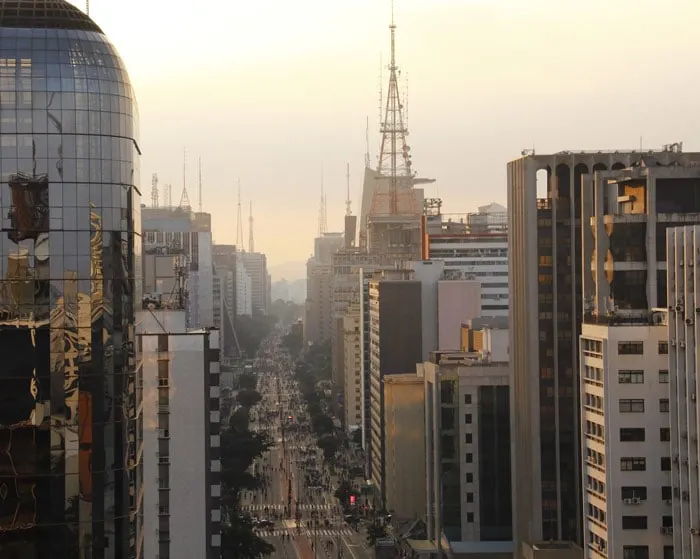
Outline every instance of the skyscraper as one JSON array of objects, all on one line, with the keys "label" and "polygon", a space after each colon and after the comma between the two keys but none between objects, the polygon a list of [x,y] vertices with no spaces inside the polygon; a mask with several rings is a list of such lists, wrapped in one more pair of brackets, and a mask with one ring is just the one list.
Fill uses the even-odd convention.
[{"label": "skyscraper", "polygon": [[140,301],[140,208],[136,105],[124,64],[99,27],[87,15],[63,0],[0,0],[0,109],[2,120],[0,200],[3,235],[0,239],[0,349],[3,365],[0,374],[0,556],[4,559],[37,559],[47,557],[135,558],[141,543],[138,511],[141,485],[138,372],[135,358],[134,300]]}]

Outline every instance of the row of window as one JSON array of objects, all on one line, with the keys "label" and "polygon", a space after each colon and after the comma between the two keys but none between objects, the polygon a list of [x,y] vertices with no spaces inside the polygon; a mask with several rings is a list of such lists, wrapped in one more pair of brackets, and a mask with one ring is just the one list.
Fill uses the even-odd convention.
[{"label": "row of window", "polygon": [[[621,497],[623,500],[632,499],[638,499],[644,501],[648,499],[648,488],[645,486],[623,486],[621,489]],[[661,486],[661,498],[664,502],[672,499],[672,486]]]},{"label": "row of window", "polygon": [[[620,428],[619,435],[620,442],[641,442],[645,441],[646,431],[645,433],[645,428]],[[660,428],[660,442],[670,442],[670,428]]]},{"label": "row of window", "polygon": [[[619,399],[619,413],[643,413],[645,410],[645,399]],[[670,406],[669,399],[665,398],[666,399],[659,399],[659,411],[663,413],[668,413]]]},{"label": "row of window", "polygon": [[[618,383],[623,384],[644,384],[644,370],[618,370]],[[669,370],[663,369],[658,371],[658,382],[661,384],[665,384],[669,383]]]},{"label": "row of window", "polygon": [[[648,526],[647,516],[636,515],[634,516],[622,516],[622,529],[627,530],[646,530]],[[671,528],[673,524],[672,521],[672,517],[670,515],[662,517],[662,528]]]},{"label": "row of window", "polygon": [[[618,355],[643,355],[644,351],[644,341],[623,341],[618,343]],[[669,346],[668,341],[659,341],[657,346],[658,354],[663,355],[667,355]]]},{"label": "row of window", "polygon": [[[623,555],[621,559],[650,559],[649,547],[647,546],[635,545],[637,546],[623,546]],[[673,546],[664,546],[663,551],[663,559],[674,559]]]},{"label": "row of window", "polygon": [[[620,459],[621,471],[646,471],[647,465],[646,457],[624,457]],[[671,457],[662,457],[660,460],[661,471],[671,471]]]}]

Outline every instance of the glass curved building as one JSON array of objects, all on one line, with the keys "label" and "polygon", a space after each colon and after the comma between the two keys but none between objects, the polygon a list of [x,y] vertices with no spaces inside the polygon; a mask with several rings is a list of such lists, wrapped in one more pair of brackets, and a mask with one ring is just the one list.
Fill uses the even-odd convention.
[{"label": "glass curved building", "polygon": [[86,15],[64,0],[0,0],[0,365],[0,558],[5,559],[131,558],[140,556],[141,444],[139,365],[136,358],[134,324],[135,300],[140,305],[140,207],[136,104],[124,64],[99,27]]}]

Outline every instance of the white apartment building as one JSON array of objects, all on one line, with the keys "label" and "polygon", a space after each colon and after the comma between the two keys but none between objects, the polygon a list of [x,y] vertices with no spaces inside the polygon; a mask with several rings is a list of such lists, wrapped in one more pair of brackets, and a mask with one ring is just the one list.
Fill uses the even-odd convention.
[{"label": "white apartment building", "polygon": [[667,326],[664,312],[629,311],[609,316],[587,316],[583,324],[580,342],[580,375],[582,447],[582,478],[585,557],[591,559],[668,559],[673,558],[670,420]]},{"label": "white apartment building", "polygon": [[220,427],[219,406],[219,330],[187,330],[185,310],[158,308],[152,304],[139,312],[138,341],[143,360],[144,507],[144,559],[218,559],[221,555],[221,496],[219,446]]},{"label": "white apartment building", "polygon": [[252,316],[253,310],[252,285],[252,279],[245,266],[243,259],[238,254],[236,264],[236,278],[235,282],[236,294],[236,315]]},{"label": "white apartment building", "polygon": [[344,380],[344,400],[345,428],[348,433],[362,427],[362,402],[363,398],[362,385],[362,371],[361,362],[362,358],[361,347],[361,338],[362,334],[360,330],[361,318],[360,304],[356,303],[349,306],[343,318]]},{"label": "white apartment building", "polygon": [[669,324],[669,367],[671,403],[672,506],[673,512],[673,547],[672,556],[678,559],[695,559],[700,556],[700,489],[698,469],[700,462],[700,450],[698,444],[700,417],[698,402],[700,395],[698,380],[698,351],[700,335],[698,321],[700,317],[700,298],[697,294],[700,286],[696,271],[700,263],[700,226],[668,228],[667,237],[668,302]]},{"label": "white apartment building", "polygon": [[481,284],[481,316],[488,317],[508,316],[508,249],[506,209],[496,204],[481,207],[479,213],[462,215],[440,214],[428,218],[428,258],[443,260],[446,277],[478,280]]},{"label": "white apartment building", "polygon": [[332,266],[318,261],[312,257],[307,263],[307,297],[305,302],[304,343],[320,344],[330,339],[333,331],[332,292]]},{"label": "white apartment building", "polygon": [[240,255],[241,260],[251,280],[251,290],[252,308],[253,312],[258,313],[266,314],[268,310],[268,304],[269,280],[267,270],[267,264],[266,255],[258,252],[241,252]]}]

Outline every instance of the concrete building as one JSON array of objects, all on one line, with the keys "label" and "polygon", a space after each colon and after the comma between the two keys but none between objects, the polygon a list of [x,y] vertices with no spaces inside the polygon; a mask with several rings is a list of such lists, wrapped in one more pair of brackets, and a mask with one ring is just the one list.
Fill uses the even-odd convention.
[{"label": "concrete building", "polygon": [[244,267],[251,279],[251,294],[253,314],[267,314],[269,307],[269,279],[267,269],[267,264],[266,255],[258,252],[238,252]]},{"label": "concrete building", "polygon": [[[467,352],[451,351],[432,352],[430,360],[420,365],[425,384],[427,511],[426,521],[429,541],[444,541],[443,546],[451,557],[473,556],[509,559],[513,558],[511,440],[509,389],[510,372],[508,363],[493,361],[490,356],[507,354],[507,347],[495,345],[476,350],[472,346]],[[507,344],[507,340],[488,337],[493,341]]]},{"label": "concrete building", "polygon": [[581,416],[582,432],[584,541],[586,558],[594,559],[625,557],[675,558],[673,551],[673,536],[671,474],[672,465],[669,420],[668,338],[665,312],[621,312],[606,316],[586,315],[582,330],[580,348]]},{"label": "concrete building", "polygon": [[427,244],[425,256],[430,259],[443,260],[446,277],[479,281],[481,285],[481,316],[489,317],[500,316],[508,317],[508,253],[507,212],[506,208],[497,204],[480,207],[478,213],[464,214],[443,214],[439,212],[426,217],[426,233],[424,240]]},{"label": "concrete building", "polygon": [[422,316],[421,311],[420,282],[401,278],[392,279],[386,278],[369,281],[369,332],[370,376],[371,440],[369,446],[371,466],[371,478],[381,503],[386,503],[386,474],[384,458],[386,452],[385,441],[384,391],[383,386],[384,378],[391,374],[415,372],[417,363],[421,361],[422,351]]},{"label": "concrete building", "polygon": [[362,423],[362,403],[363,395],[362,391],[361,342],[361,311],[359,303],[349,306],[343,320],[343,326],[344,340],[343,344],[344,352],[344,411],[345,415],[344,422],[345,429],[349,433],[361,427]]},{"label": "concrete building", "polygon": [[[673,548],[669,556],[679,559],[695,559],[700,553],[700,543],[697,535],[700,531],[700,488],[698,484],[698,466],[700,459],[698,444],[700,417],[698,406],[700,395],[698,381],[698,350],[700,346],[698,328],[700,299],[698,295],[700,284],[695,271],[700,265],[698,257],[700,253],[700,226],[668,229],[667,259],[668,281],[668,323],[669,359],[668,370],[670,410],[670,425],[671,487],[666,488],[665,497],[672,502],[672,515]],[[669,509],[664,501],[663,510]]]},{"label": "concrete building", "polygon": [[319,262],[312,257],[307,263],[307,298],[305,304],[304,337],[305,343],[320,344],[329,341],[334,331],[331,294],[332,280],[332,265]]},{"label": "concrete building", "polygon": [[385,441],[384,453],[386,497],[385,508],[392,513],[393,521],[425,519],[426,511],[425,488],[426,484],[425,459],[425,415],[423,378],[414,373],[387,375],[383,378]]},{"label": "concrete building", "polygon": [[187,312],[188,328],[199,328],[214,326],[214,305],[213,290],[214,278],[212,233],[209,214],[196,214],[185,208],[150,208],[143,206],[141,210],[142,226],[144,234],[144,250],[161,250],[167,253],[183,252],[188,260],[188,293]]},{"label": "concrete building", "polygon": [[344,246],[344,238],[342,232],[332,232],[328,233],[325,233],[314,239],[314,258],[319,262],[326,264],[331,264],[333,256],[336,252]]},{"label": "concrete building", "polygon": [[[593,246],[591,227],[592,208],[599,208],[602,200],[615,203],[603,207],[604,234],[595,224],[596,237],[620,235],[643,245],[641,255],[624,251],[622,237],[616,245],[626,256],[616,255],[610,260],[617,262],[618,288],[627,281],[635,301],[651,306],[658,290],[638,287],[657,277],[657,262],[665,257],[648,249],[663,246],[653,225],[646,229],[646,234],[633,236],[623,223],[648,220],[642,216],[622,215],[632,212],[624,187],[610,186],[618,195],[598,193],[591,187],[594,172],[652,166],[652,162],[665,165],[700,162],[700,154],[684,154],[678,145],[671,145],[657,152],[562,152],[552,155],[529,155],[508,164],[509,266],[509,289],[513,416],[519,418],[513,427],[515,465],[521,482],[515,488],[515,536],[520,550],[522,543],[555,540],[582,542],[582,500],[580,442],[579,385],[575,372],[579,370],[578,343],[585,306],[595,305],[595,293],[587,287],[584,299],[584,283],[592,282],[594,264],[599,286],[600,270],[588,248]],[[656,189],[666,208],[654,222],[678,220],[671,198]],[[653,196],[651,189],[646,189],[646,200]],[[646,291],[646,297],[639,298],[640,291]],[[604,278],[614,282],[615,276]]]},{"label": "concrete building", "polygon": [[495,318],[482,318],[469,320],[461,325],[460,332],[460,351],[472,351],[483,352],[490,361],[497,362],[509,362],[509,342],[508,321],[507,317],[499,317]]},{"label": "concrete building", "polygon": [[236,279],[235,283],[236,289],[236,316],[252,316],[253,312],[252,280],[250,275],[247,270],[240,253],[238,253],[236,263]]}]

